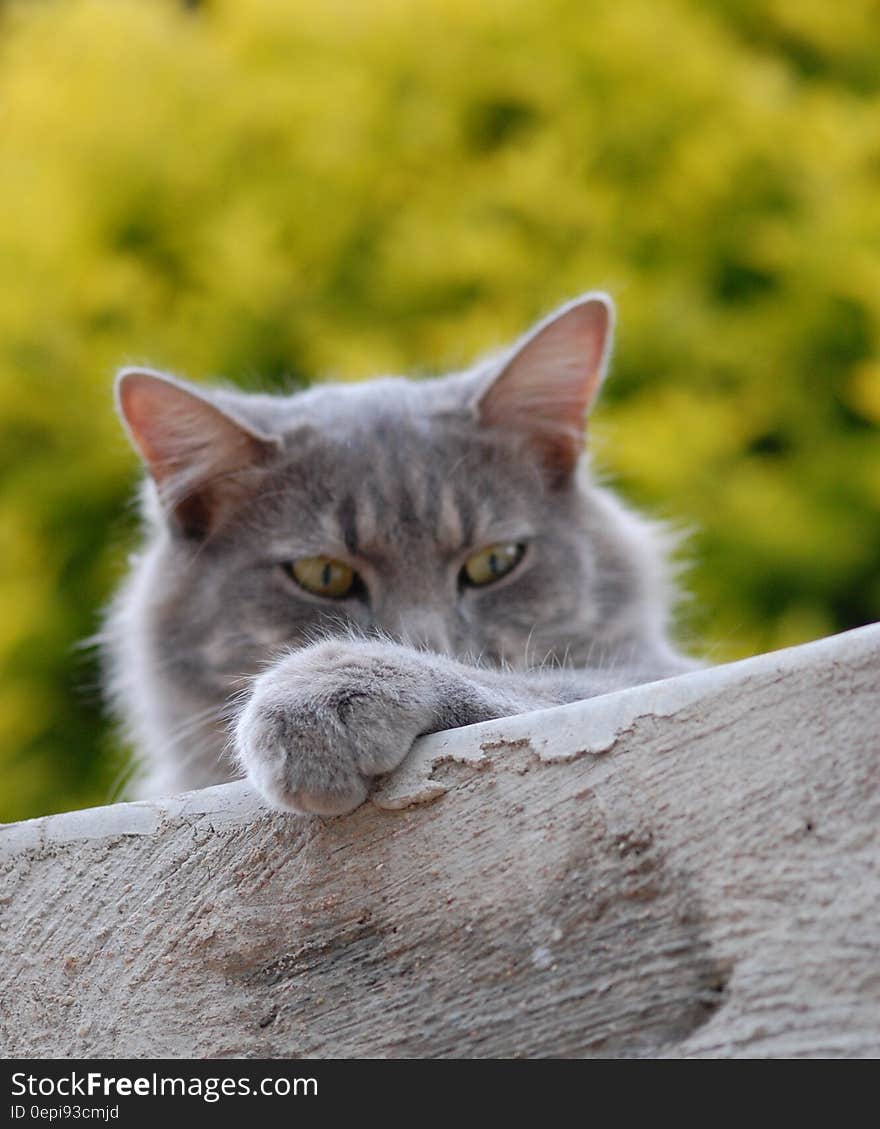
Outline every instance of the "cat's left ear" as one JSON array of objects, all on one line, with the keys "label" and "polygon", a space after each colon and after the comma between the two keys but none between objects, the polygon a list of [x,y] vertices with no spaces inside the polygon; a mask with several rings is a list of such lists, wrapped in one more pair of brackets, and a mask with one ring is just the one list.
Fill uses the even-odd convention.
[{"label": "cat's left ear", "polygon": [[565,305],[543,321],[521,340],[496,376],[478,398],[476,406],[480,423],[524,435],[554,481],[561,482],[573,472],[583,449],[584,431],[589,410],[597,395],[607,368],[613,336],[614,307],[609,295],[593,291]]}]

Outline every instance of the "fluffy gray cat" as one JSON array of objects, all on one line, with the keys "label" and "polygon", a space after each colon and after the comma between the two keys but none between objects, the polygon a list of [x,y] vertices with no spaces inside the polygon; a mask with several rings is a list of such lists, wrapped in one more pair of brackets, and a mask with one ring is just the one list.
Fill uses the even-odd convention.
[{"label": "fluffy gray cat", "polygon": [[139,794],[156,795],[222,782],[243,774],[274,807],[326,815],[347,812],[366,799],[371,779],[398,766],[418,735],[585,698],[691,669],[694,664],[673,649],[666,631],[672,592],[662,532],[594,483],[582,453],[585,422],[608,365],[614,309],[608,296],[591,292],[541,322],[502,357],[433,381],[385,378],[359,384],[324,385],[283,397],[203,389],[151,371],[129,368],[118,376],[118,406],[130,436],[149,470],[142,497],[147,539],[108,615],[104,643],[111,694],[145,768]]}]

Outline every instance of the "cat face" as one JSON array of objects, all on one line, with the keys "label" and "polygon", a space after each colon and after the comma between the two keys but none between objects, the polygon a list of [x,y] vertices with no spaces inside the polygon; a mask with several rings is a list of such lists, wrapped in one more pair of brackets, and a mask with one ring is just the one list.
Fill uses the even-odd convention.
[{"label": "cat face", "polygon": [[119,381],[119,404],[130,434],[151,472],[148,500],[156,531],[147,572],[156,646],[164,668],[189,683],[216,691],[255,671],[286,647],[296,648],[332,633],[374,634],[471,661],[520,668],[550,659],[585,662],[634,599],[627,547],[609,533],[602,495],[590,486],[580,459],[585,418],[605,371],[610,344],[612,308],[605,296],[587,295],[541,324],[501,360],[455,376],[420,382],[391,377],[357,385],[324,385],[285,398],[201,390],[141,369],[124,372]]}]

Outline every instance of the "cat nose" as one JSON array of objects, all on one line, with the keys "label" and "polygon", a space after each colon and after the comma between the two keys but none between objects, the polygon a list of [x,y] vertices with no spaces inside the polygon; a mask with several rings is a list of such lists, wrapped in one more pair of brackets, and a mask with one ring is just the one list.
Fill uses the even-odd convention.
[{"label": "cat nose", "polygon": [[406,645],[425,649],[436,653],[453,656],[454,648],[448,625],[440,614],[422,609],[416,609],[409,611],[400,611],[392,619],[393,626],[383,625],[383,629]]}]

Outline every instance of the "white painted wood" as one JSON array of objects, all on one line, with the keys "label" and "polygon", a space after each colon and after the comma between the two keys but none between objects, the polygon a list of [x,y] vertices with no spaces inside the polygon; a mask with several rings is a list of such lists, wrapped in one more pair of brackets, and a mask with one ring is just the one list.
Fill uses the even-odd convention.
[{"label": "white painted wood", "polygon": [[880,625],[809,645],[576,704],[424,738],[365,806],[351,816],[328,820],[269,814],[243,784],[226,785],[159,802],[116,805],[0,827],[0,1054],[7,1056],[808,1056],[880,1055],[880,739],[877,722],[880,681]]}]

